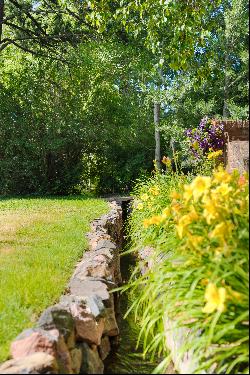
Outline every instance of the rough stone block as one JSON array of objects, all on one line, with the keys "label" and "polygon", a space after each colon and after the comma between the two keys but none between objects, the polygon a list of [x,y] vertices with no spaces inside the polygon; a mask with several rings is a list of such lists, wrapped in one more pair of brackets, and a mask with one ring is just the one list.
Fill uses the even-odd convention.
[{"label": "rough stone block", "polygon": [[232,141],[228,143],[227,148],[227,164],[226,168],[230,173],[235,169],[240,170],[238,171],[242,174],[245,170],[248,171],[249,169],[249,141],[242,141],[236,140],[238,141]]},{"label": "rough stone block", "polygon": [[56,361],[54,357],[46,353],[39,352],[27,356],[23,358],[13,359],[4,363],[0,368],[0,374],[58,374],[59,369]]},{"label": "rough stone block", "polygon": [[82,350],[78,348],[76,348],[70,351],[70,352],[72,363],[72,369],[74,374],[79,374],[81,368],[82,360]]},{"label": "rough stone block", "polygon": [[23,358],[34,353],[41,352],[49,354],[56,358],[59,368],[60,373],[72,373],[71,364],[71,360],[69,352],[64,340],[63,336],[60,335],[59,331],[55,329],[47,331],[37,328],[35,329],[28,329],[21,333],[11,345],[11,354],[14,360],[15,359]]},{"label": "rough stone block", "polygon": [[102,361],[100,358],[97,348],[92,349],[85,343],[83,343],[81,347],[83,358],[82,364],[80,372],[84,374],[103,374],[104,370],[104,366]]},{"label": "rough stone block", "polygon": [[68,309],[72,315],[75,323],[77,339],[86,341],[90,344],[100,345],[103,332],[104,328],[104,318],[103,318],[105,311],[104,306],[100,297],[96,296],[86,297],[70,296],[66,296],[61,299],[61,303],[64,307]]},{"label": "rough stone block", "polygon": [[100,241],[106,240],[110,240],[111,239],[109,235],[105,232],[107,231],[103,229],[104,230],[96,230],[95,232],[88,235],[89,243],[89,249],[92,251],[96,250],[97,247]]},{"label": "rough stone block", "polygon": [[116,319],[114,311],[114,308],[106,308],[106,312],[104,328],[104,334],[110,336],[116,336],[119,334],[119,330]]},{"label": "rough stone block", "polygon": [[101,344],[99,350],[100,356],[102,360],[105,360],[109,354],[111,350],[111,348],[110,341],[108,336],[104,336],[101,341]]},{"label": "rough stone block", "polygon": [[95,318],[104,317],[105,315],[105,308],[101,298],[97,295],[87,296],[83,296],[67,295],[61,297],[60,302],[61,305],[70,312],[75,305],[79,305],[82,309],[85,309],[87,314],[92,314]]},{"label": "rough stone block", "polygon": [[46,309],[41,316],[38,322],[38,327],[47,330],[57,329],[64,338],[67,345],[70,349],[74,347],[75,329],[74,321],[72,316],[68,310],[57,304],[53,306]]}]

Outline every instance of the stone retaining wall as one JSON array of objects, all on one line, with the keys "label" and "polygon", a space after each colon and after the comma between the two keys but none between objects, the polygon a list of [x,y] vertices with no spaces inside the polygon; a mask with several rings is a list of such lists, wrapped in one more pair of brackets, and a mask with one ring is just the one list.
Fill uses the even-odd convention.
[{"label": "stone retaining wall", "polygon": [[226,169],[231,173],[234,169],[238,169],[241,174],[245,171],[249,171],[249,120],[219,120],[216,122],[224,125],[224,138],[225,142],[223,159]]},{"label": "stone retaining wall", "polygon": [[46,309],[40,317],[35,327],[22,332],[11,344],[11,359],[0,366],[0,374],[76,374],[80,373],[91,374],[102,374],[104,370],[103,360],[107,357],[112,347],[117,341],[119,330],[116,320],[116,315],[118,308],[118,301],[116,293],[110,293],[110,290],[119,285],[121,281],[119,252],[122,242],[122,207],[118,204],[112,201],[110,213],[91,223],[91,231],[88,235],[89,243],[89,251],[84,252],[82,260],[78,264],[65,293],[57,304]]},{"label": "stone retaining wall", "polygon": [[[193,374],[197,368],[198,364],[196,358],[194,358],[192,350],[189,350],[182,354],[182,349],[184,344],[191,340],[193,333],[191,329],[184,327],[179,327],[174,320],[170,319],[166,314],[163,318],[165,333],[166,346],[170,353],[171,357],[171,363],[164,372],[166,374]],[[164,256],[165,255],[157,257],[157,259],[153,259],[154,247],[146,246],[138,252],[139,263],[141,272],[143,274],[149,270],[153,266],[154,262],[159,262],[165,259]],[[201,374],[205,374],[206,372],[202,370]]]}]

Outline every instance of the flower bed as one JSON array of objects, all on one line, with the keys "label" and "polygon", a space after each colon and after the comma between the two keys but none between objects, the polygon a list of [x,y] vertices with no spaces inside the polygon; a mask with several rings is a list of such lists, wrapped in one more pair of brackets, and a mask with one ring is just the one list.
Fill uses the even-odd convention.
[{"label": "flower bed", "polygon": [[188,139],[190,148],[193,153],[193,155],[197,158],[201,157],[202,155],[206,155],[209,151],[211,149],[215,151],[218,150],[222,150],[224,146],[224,139],[223,135],[224,125],[219,123],[212,119],[205,117],[201,121],[198,127],[194,129],[190,129],[186,130],[186,135]]},{"label": "flower bed", "polygon": [[[175,327],[186,328],[190,336],[184,341],[179,349],[179,358],[184,358],[186,353],[190,351],[195,359],[195,367],[191,373],[200,373],[204,371],[211,373],[248,373],[248,281],[249,277],[248,262],[249,253],[248,248],[249,239],[248,230],[249,215],[248,210],[248,175],[241,176],[236,172],[229,174],[220,166],[211,176],[199,176],[195,177],[173,174],[157,175],[151,179],[137,184],[135,191],[134,209],[130,222],[130,232],[134,251],[139,251],[147,246],[154,249],[151,255],[150,268],[142,275],[137,268],[130,282],[131,293],[134,293],[135,300],[131,309],[134,309],[136,318],[141,324],[141,331],[145,339],[145,351],[150,351],[153,355],[166,353],[166,318],[175,321]],[[171,353],[156,371],[162,372],[171,358]]]}]

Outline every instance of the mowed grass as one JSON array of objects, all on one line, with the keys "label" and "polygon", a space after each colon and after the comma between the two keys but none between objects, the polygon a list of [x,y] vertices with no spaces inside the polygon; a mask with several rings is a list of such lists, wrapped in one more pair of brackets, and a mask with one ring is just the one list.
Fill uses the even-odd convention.
[{"label": "mowed grass", "polygon": [[10,342],[25,328],[32,326],[39,316],[43,309],[56,302],[64,290],[76,264],[87,246],[87,240],[84,234],[89,231],[89,225],[91,221],[109,210],[107,202],[96,199],[61,197],[60,198],[22,199],[0,199],[0,363],[8,358]]}]

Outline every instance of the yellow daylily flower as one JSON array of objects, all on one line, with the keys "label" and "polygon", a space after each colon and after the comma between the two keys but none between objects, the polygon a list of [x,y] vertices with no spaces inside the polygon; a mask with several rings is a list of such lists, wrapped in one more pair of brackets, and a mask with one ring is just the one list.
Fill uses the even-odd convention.
[{"label": "yellow daylily flower", "polygon": [[225,237],[229,237],[234,227],[234,226],[231,222],[227,221],[226,222],[222,222],[216,225],[214,229],[209,233],[209,237],[213,239],[214,238],[216,238],[223,242],[225,242]]},{"label": "yellow daylily flower", "polygon": [[192,145],[192,147],[196,150],[200,149],[199,148],[199,144],[198,141],[195,141]]},{"label": "yellow daylily flower", "polygon": [[149,199],[149,195],[145,193],[146,194],[142,194],[140,198],[141,198],[142,201],[147,201]]},{"label": "yellow daylily flower", "polygon": [[215,189],[214,188],[213,193],[218,194],[224,197],[225,196],[229,194],[232,190],[232,187],[229,186],[228,183],[223,183]]},{"label": "yellow daylily flower", "polygon": [[171,208],[174,213],[178,213],[181,209],[182,207],[180,203],[175,203],[171,205]]},{"label": "yellow daylily flower", "polygon": [[197,176],[190,185],[193,191],[193,196],[195,200],[197,200],[203,195],[207,193],[211,185],[211,178],[208,176]]},{"label": "yellow daylily flower", "polygon": [[192,208],[192,209],[188,215],[190,217],[191,221],[195,221],[198,220],[199,216],[197,212],[196,212],[194,208]]},{"label": "yellow daylily flower", "polygon": [[212,221],[217,219],[219,216],[218,209],[214,201],[208,196],[204,196],[202,200],[203,204],[204,203],[203,207],[204,207],[203,215],[209,225],[210,225]]},{"label": "yellow daylily flower", "polygon": [[214,172],[213,177],[213,181],[218,184],[221,183],[228,183],[232,180],[232,176],[222,167],[218,167],[218,169]]},{"label": "yellow daylily flower", "polygon": [[147,228],[150,226],[150,222],[149,219],[144,219],[143,221],[143,225],[146,229]]},{"label": "yellow daylily flower", "polygon": [[150,210],[152,207],[152,203],[150,202],[148,202],[147,206]]},{"label": "yellow daylily flower", "polygon": [[159,195],[160,192],[158,187],[156,186],[154,186],[150,188],[149,191],[151,194],[156,196]]},{"label": "yellow daylily flower", "polygon": [[187,202],[192,198],[193,194],[193,190],[191,186],[189,185],[184,185],[184,190],[183,197],[186,202]]},{"label": "yellow daylily flower", "polygon": [[226,291],[226,289],[222,287],[218,288],[217,288],[215,284],[211,283],[209,283],[206,288],[205,295],[206,304],[202,310],[202,312],[207,313],[209,314],[214,312],[216,310],[220,312],[221,312],[225,311]]},{"label": "yellow daylily flower", "polygon": [[179,193],[175,191],[174,191],[170,193],[170,198],[173,199],[180,199],[180,197],[181,197]]},{"label": "yellow daylily flower", "polygon": [[209,160],[214,159],[223,154],[222,150],[217,150],[219,151],[215,151],[208,154],[207,159]]},{"label": "yellow daylily flower", "polygon": [[204,239],[202,236],[192,235],[188,235],[188,242],[190,246],[196,249],[197,249]]},{"label": "yellow daylily flower", "polygon": [[183,215],[179,220],[178,224],[176,225],[176,229],[178,234],[180,238],[183,238],[183,236],[186,232],[186,229],[188,225],[192,223],[192,216],[189,214],[185,215]]},{"label": "yellow daylily flower", "polygon": [[164,156],[162,160],[162,163],[166,165],[167,167],[171,167],[171,163],[172,163],[170,158],[165,156]]},{"label": "yellow daylily flower", "polygon": [[143,203],[138,203],[137,208],[138,210],[142,210],[144,207]]},{"label": "yellow daylily flower", "polygon": [[162,212],[162,217],[165,218],[169,217],[171,215],[171,211],[169,207],[165,208]]},{"label": "yellow daylily flower", "polygon": [[151,225],[152,224],[156,224],[156,225],[160,224],[163,220],[162,216],[158,215],[155,215],[157,216],[153,216],[150,220]]},{"label": "yellow daylily flower", "polygon": [[151,225],[158,225],[165,219],[161,216],[159,215],[155,215],[157,216],[154,216],[148,219],[145,219],[143,222],[143,226],[146,228],[150,226]]}]

